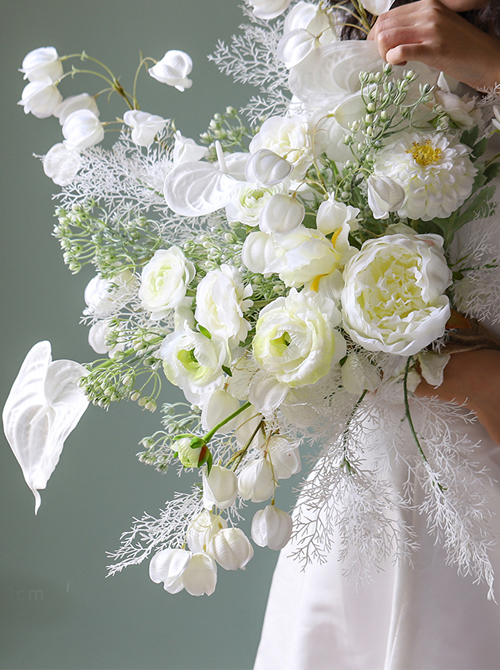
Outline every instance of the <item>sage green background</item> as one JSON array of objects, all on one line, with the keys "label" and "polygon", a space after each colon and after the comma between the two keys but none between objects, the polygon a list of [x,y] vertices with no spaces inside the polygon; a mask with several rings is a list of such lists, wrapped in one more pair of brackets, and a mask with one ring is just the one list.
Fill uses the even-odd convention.
[{"label": "sage green background", "polygon": [[[3,436],[0,448],[0,609],[0,668],[47,669],[243,669],[252,667],[276,553],[258,548],[246,571],[236,573],[219,570],[219,583],[212,597],[194,598],[184,593],[173,596],[149,580],[147,563],[129,568],[114,578],[105,579],[106,551],[117,548],[120,534],[129,528],[133,517],[146,511],[154,515],[176,488],[188,486],[172,472],[163,476],[137,461],[138,441],[159,428],[160,414],[145,413],[132,403],[122,403],[105,412],[91,406],[67,441],[59,464],[44,493],[38,517],[34,517],[34,499]],[[52,341],[54,359],[67,358],[83,362],[95,357],[87,342],[87,328],[79,323],[85,286],[93,273],[88,269],[73,277],[64,265],[57,241],[51,237],[54,204],[50,197],[56,189],[32,154],[43,154],[62,137],[57,119],[38,120],[17,105],[24,83],[18,69],[25,54],[36,47],[55,45],[60,55],[84,51],[107,63],[129,89],[140,51],[159,59],[169,49],[185,49],[194,59],[193,88],[182,94],[142,74],[138,93],[142,109],[174,119],[185,136],[198,137],[214,114],[229,104],[241,107],[254,91],[234,84],[205,59],[219,38],[228,39],[242,20],[236,0],[1,0],[1,201],[1,357],[0,402],[2,406],[24,356],[33,344],[44,339]],[[81,76],[60,85],[64,96],[100,90],[98,78]],[[110,120],[125,110],[117,96],[109,107],[100,98],[101,118]],[[287,510],[291,503],[289,482],[278,504]],[[175,391],[167,388],[164,399],[175,397]]]}]

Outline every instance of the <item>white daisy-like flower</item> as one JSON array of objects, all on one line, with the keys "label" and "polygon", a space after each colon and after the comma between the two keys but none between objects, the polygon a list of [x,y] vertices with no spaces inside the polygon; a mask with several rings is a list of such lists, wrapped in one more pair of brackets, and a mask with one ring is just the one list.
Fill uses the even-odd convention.
[{"label": "white daisy-like flower", "polygon": [[421,219],[425,221],[448,216],[464,203],[471,193],[474,179],[477,171],[469,157],[470,149],[453,138],[441,133],[424,134],[412,133],[402,133],[393,143],[386,146],[377,154],[374,167],[374,175],[394,178],[402,187],[406,196],[403,204],[396,212],[402,217]]}]

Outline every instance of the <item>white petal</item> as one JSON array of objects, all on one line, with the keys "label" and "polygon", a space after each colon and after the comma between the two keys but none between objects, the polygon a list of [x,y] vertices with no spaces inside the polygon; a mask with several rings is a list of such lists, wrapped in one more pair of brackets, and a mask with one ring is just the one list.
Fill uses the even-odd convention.
[{"label": "white petal", "polygon": [[182,163],[173,168],[165,179],[164,193],[167,204],[174,212],[187,216],[200,216],[211,213],[227,205],[230,201],[231,191],[237,183],[234,178],[218,170],[213,164],[196,161]]}]

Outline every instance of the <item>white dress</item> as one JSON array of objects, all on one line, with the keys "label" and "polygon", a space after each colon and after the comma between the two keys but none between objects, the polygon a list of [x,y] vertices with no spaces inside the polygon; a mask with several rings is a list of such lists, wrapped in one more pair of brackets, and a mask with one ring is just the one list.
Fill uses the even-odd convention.
[{"label": "white dress", "polygon": [[[342,576],[342,564],[338,561],[335,548],[326,563],[309,565],[304,572],[295,560],[289,558],[290,548],[282,550],[274,575],[254,670],[500,670],[500,605],[487,599],[487,586],[473,584],[473,578],[458,575],[455,566],[446,564],[445,551],[428,532],[426,518],[415,511],[406,511],[407,520],[414,526],[420,547],[413,556],[414,567],[388,561],[383,570],[374,573],[372,583],[357,588],[354,579]],[[498,482],[491,487],[489,504],[494,515],[492,524],[500,540],[500,448],[491,440],[482,426],[477,423],[467,428],[467,435],[472,441],[482,440],[476,458]],[[490,556],[496,577],[496,596],[500,603],[500,544],[496,544]],[[393,474],[395,487],[400,487],[406,479],[406,472]],[[419,503],[419,490],[417,485],[414,503]],[[500,336],[499,324],[490,328]],[[496,239],[500,242],[500,220]]]}]

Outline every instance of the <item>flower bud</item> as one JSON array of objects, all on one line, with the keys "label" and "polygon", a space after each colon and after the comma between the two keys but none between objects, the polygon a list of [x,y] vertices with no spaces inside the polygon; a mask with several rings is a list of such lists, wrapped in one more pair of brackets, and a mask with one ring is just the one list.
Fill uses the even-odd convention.
[{"label": "flower bud", "polygon": [[181,591],[184,587],[182,580],[182,576],[190,562],[192,556],[191,552],[181,549],[174,549],[168,548],[156,554],[151,561],[149,569],[149,574],[152,581],[156,583],[163,582],[165,591],[173,594]]},{"label": "flower bud", "polygon": [[[202,414],[202,426],[204,430],[209,431],[230,415],[237,411],[240,405],[238,400],[225,390],[216,390],[211,395],[203,407]],[[233,431],[236,425],[237,417],[225,424],[216,432],[225,434]]]},{"label": "flower bud", "polygon": [[54,183],[61,186],[65,186],[71,183],[78,172],[81,166],[82,161],[79,152],[70,149],[62,143],[56,143],[43,158],[43,168],[46,175],[52,179]]},{"label": "flower bud", "polygon": [[403,204],[405,199],[405,193],[401,185],[391,178],[371,175],[367,180],[368,190],[368,203],[376,219],[384,219],[388,218],[389,212],[397,211]]},{"label": "flower bud", "polygon": [[197,553],[207,551],[207,547],[212,539],[218,532],[227,527],[227,523],[220,515],[216,515],[207,510],[205,510],[195,518],[190,525],[186,535],[188,546],[193,553]]},{"label": "flower bud", "polygon": [[253,517],[251,529],[251,535],[254,542],[259,546],[263,547],[267,546],[271,549],[276,550],[281,550],[288,542],[290,538],[292,530],[292,520],[289,514],[277,508],[273,505],[268,505],[263,510],[259,510]]},{"label": "flower bud", "polygon": [[192,86],[192,81],[186,77],[191,73],[193,64],[192,60],[188,54],[182,51],[174,50],[167,51],[162,59],[156,63],[153,67],[148,70],[149,74],[158,81],[174,87],[181,92]]},{"label": "flower bud", "polygon": [[275,18],[283,13],[287,9],[290,4],[291,0],[249,0],[249,4],[253,7],[253,12],[256,17],[267,20]]},{"label": "flower bud", "polygon": [[61,126],[63,125],[70,114],[83,109],[88,109],[98,117],[100,113],[94,97],[86,93],[83,93],[78,95],[68,97],[61,102],[54,111],[54,116],[59,119]]},{"label": "flower bud", "polygon": [[275,486],[272,467],[268,460],[261,458],[250,462],[244,466],[238,476],[238,492],[241,497],[246,500],[250,499],[253,502],[262,502],[268,499],[273,495]]},{"label": "flower bud", "polygon": [[203,488],[203,504],[206,509],[211,509],[213,504],[222,509],[229,507],[235,502],[238,491],[238,480],[236,474],[230,470],[218,465],[214,465],[211,469],[210,474],[207,476],[207,468],[203,468],[202,472]]},{"label": "flower bud", "polygon": [[305,216],[305,207],[296,199],[286,195],[278,193],[272,196],[267,202],[260,215],[259,226],[262,231],[266,233],[273,233],[278,234],[290,232],[298,227],[302,222]]},{"label": "flower bud", "polygon": [[182,438],[173,442],[170,447],[178,453],[178,457],[183,466],[187,468],[197,467],[203,446],[196,448],[191,448],[191,438]]},{"label": "flower bud", "polygon": [[167,122],[166,120],[159,116],[150,114],[146,112],[137,110],[129,110],[124,115],[123,119],[126,125],[130,126],[132,130],[131,136],[134,143],[139,146],[149,146],[154,142],[155,136],[163,130]]},{"label": "flower bud", "polygon": [[28,79],[31,82],[49,77],[52,82],[56,81],[63,75],[63,69],[61,61],[54,47],[45,47],[43,48],[38,48],[28,53],[23,60],[22,67],[20,71],[24,73],[24,79]]},{"label": "flower bud", "polygon": [[301,470],[301,464],[300,453],[298,447],[285,438],[278,435],[273,435],[268,442],[266,448],[270,458],[276,479],[287,479]]},{"label": "flower bud", "polygon": [[271,235],[260,231],[250,233],[245,240],[242,251],[242,260],[246,267],[252,272],[266,274],[266,269],[270,263],[276,259],[276,245]]},{"label": "flower bud", "polygon": [[292,172],[293,166],[287,161],[279,156],[274,152],[268,149],[260,149],[250,157],[246,165],[245,173],[245,177],[248,182],[255,182],[263,186],[268,187],[273,186],[283,181]]},{"label": "flower bud", "polygon": [[245,565],[250,561],[254,554],[254,551],[249,540],[241,529],[235,528],[227,528],[219,531],[212,539],[209,545],[208,551],[224,569],[229,570],[245,569]]},{"label": "flower bud", "polygon": [[48,76],[27,84],[23,90],[21,101],[17,102],[24,107],[24,112],[27,114],[31,112],[36,118],[46,118],[52,115],[62,100],[62,96],[57,87]]},{"label": "flower bud", "polygon": [[217,568],[214,560],[207,553],[194,553],[182,576],[182,582],[184,587],[189,594],[195,596],[200,596],[205,594],[210,595],[214,592],[217,580]]},{"label": "flower bud", "polygon": [[65,145],[70,149],[74,149],[80,151],[101,142],[104,137],[104,129],[97,116],[89,109],[83,109],[71,113],[67,118],[62,128],[63,135],[65,138]]}]

